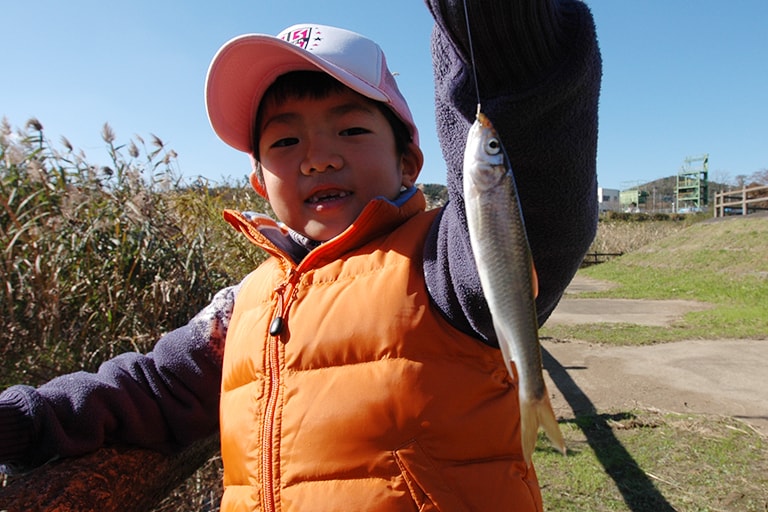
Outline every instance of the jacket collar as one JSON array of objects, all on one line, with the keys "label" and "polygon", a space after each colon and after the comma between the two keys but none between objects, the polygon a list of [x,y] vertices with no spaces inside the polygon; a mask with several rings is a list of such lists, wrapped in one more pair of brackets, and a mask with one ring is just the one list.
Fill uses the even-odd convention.
[{"label": "jacket collar", "polygon": [[343,232],[336,237],[324,243],[317,243],[287,229],[266,215],[250,212],[239,212],[232,210],[225,210],[223,216],[236,229],[242,232],[249,240],[262,248],[272,255],[298,265],[310,258],[316,264],[320,261],[327,261],[335,259],[347,252],[391,231],[426,208],[426,201],[422,192],[415,187],[406,190],[395,202],[382,198],[376,198],[369,203],[354,222]]}]

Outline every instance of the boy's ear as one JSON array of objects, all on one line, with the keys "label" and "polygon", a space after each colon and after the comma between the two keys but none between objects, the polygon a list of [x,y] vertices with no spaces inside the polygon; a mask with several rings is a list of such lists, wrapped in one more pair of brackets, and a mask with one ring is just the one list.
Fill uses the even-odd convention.
[{"label": "boy's ear", "polygon": [[414,185],[422,168],[424,159],[422,151],[417,144],[410,142],[405,152],[401,155],[402,179],[402,184],[409,187]]},{"label": "boy's ear", "polygon": [[252,187],[257,193],[263,197],[268,200],[266,190],[263,184],[262,171],[260,162],[256,159],[254,155],[249,154],[251,165],[252,170],[249,177],[249,180]]}]

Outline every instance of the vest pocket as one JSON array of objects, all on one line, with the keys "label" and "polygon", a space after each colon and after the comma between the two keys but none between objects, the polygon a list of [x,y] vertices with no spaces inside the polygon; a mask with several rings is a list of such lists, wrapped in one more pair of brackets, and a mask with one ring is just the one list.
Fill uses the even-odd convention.
[{"label": "vest pocket", "polygon": [[438,467],[415,440],[392,452],[413,499],[420,512],[468,512],[468,508],[443,477]]}]

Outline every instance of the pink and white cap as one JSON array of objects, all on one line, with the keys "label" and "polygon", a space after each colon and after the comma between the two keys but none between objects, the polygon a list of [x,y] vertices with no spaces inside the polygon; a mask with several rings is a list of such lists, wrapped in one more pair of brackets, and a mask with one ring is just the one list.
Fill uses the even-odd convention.
[{"label": "pink and white cap", "polygon": [[300,24],[289,27],[276,36],[261,34],[247,34],[236,37],[223,45],[212,60],[207,76],[205,93],[208,117],[215,132],[225,143],[243,152],[253,153],[253,126],[258,107],[264,93],[277,77],[291,71],[306,70],[319,70],[327,73],[363,96],[387,104],[408,127],[414,143],[418,144],[418,132],[407,104],[387,66],[383,51],[375,42],[357,33],[334,27],[312,24]]}]

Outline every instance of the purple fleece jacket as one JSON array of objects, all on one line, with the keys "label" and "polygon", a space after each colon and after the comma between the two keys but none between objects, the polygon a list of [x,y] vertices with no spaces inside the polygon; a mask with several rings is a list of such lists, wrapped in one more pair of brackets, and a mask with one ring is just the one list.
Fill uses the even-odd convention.
[{"label": "purple fleece jacket", "polygon": [[[539,278],[538,312],[540,324],[549,316],[578,267],[593,238],[596,225],[596,183],[597,105],[602,67],[591,14],[582,1],[535,0],[517,1],[467,1],[483,109],[500,133],[512,164],[523,207],[527,230]],[[226,331],[239,286],[223,289],[190,323],[162,337],[150,354],[124,354],[104,363],[96,373],[78,373],[62,376],[40,387],[14,386],[0,394],[0,471],[26,470],[56,457],[81,455],[110,442],[129,443],[170,452],[217,431],[222,355]],[[424,256],[425,277],[432,300],[453,325],[493,346],[497,344],[470,250],[464,214],[461,170],[466,134],[475,114],[477,102],[468,54],[463,0],[426,0],[436,21],[432,45],[438,132],[447,168],[449,201],[430,232]]]}]

